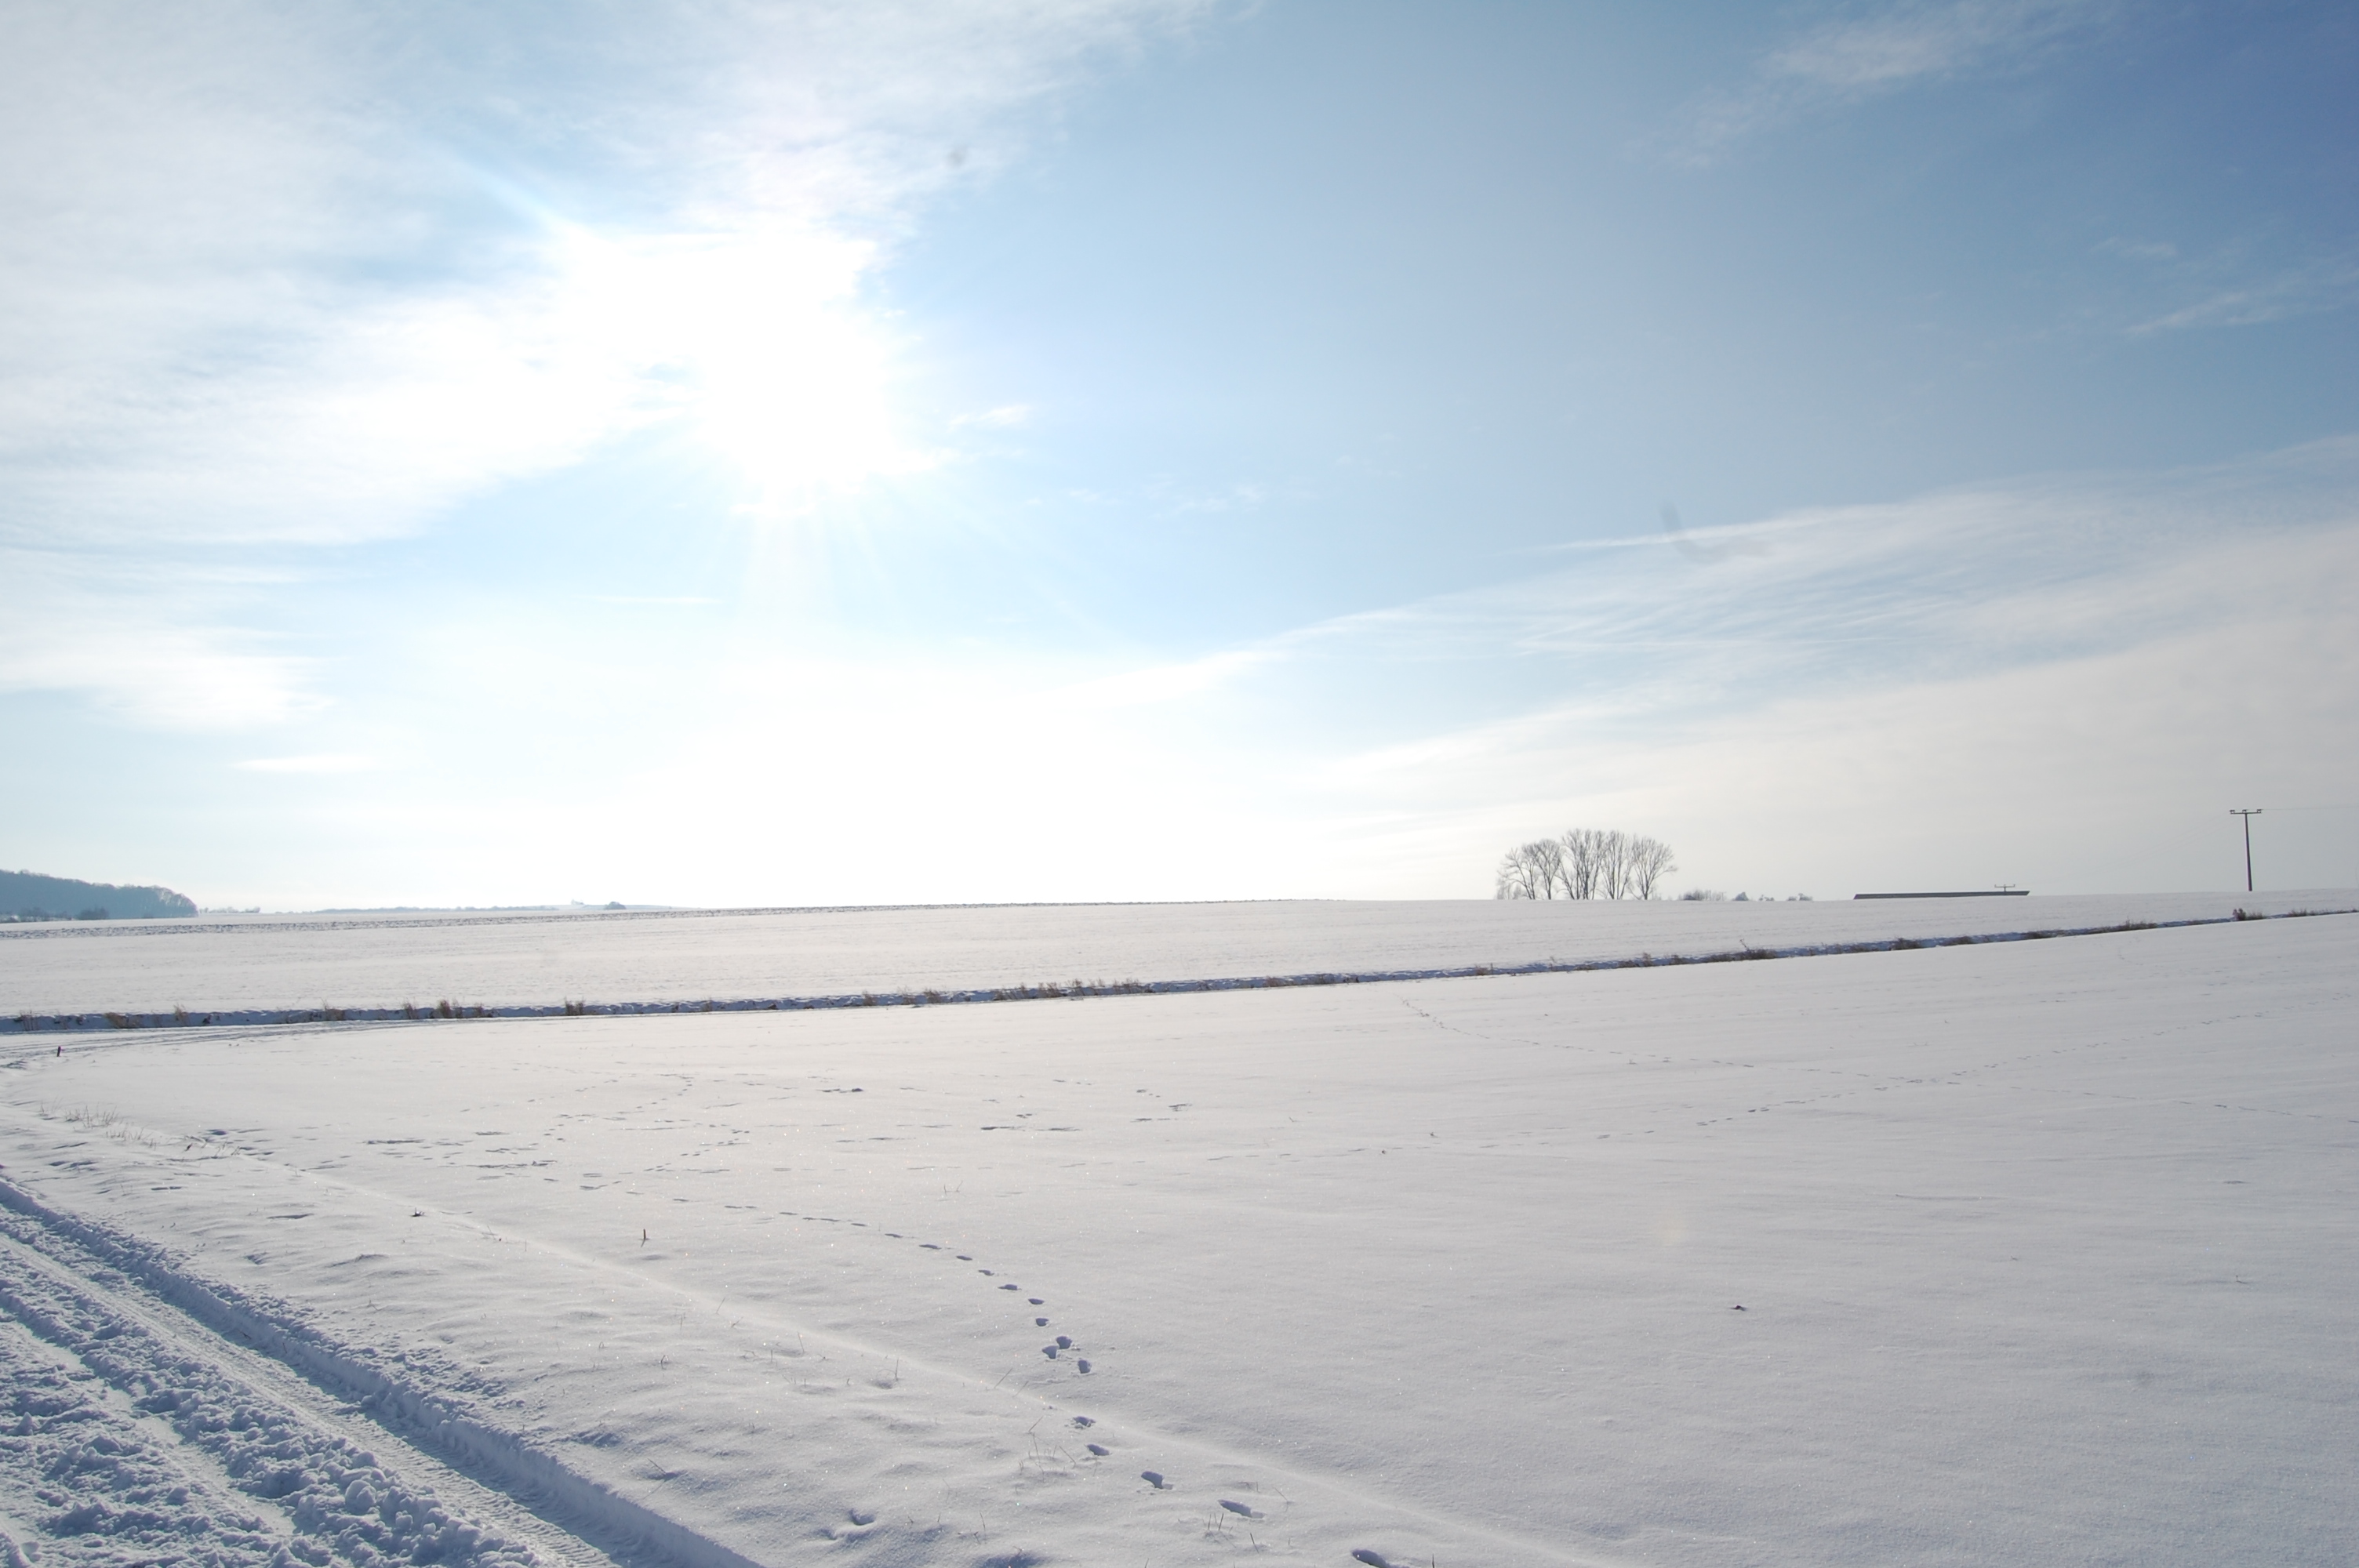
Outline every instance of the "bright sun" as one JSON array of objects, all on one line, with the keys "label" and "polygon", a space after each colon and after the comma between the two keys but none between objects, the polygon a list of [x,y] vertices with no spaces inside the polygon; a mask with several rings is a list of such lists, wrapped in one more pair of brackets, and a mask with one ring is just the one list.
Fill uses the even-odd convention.
[{"label": "bright sun", "polygon": [[648,414],[683,417],[704,443],[745,476],[760,511],[786,514],[805,510],[820,494],[928,466],[929,459],[899,438],[890,398],[892,346],[877,321],[859,307],[855,287],[874,252],[865,243],[810,232],[728,233],[620,243],[576,232],[564,239],[566,330],[636,379]]}]

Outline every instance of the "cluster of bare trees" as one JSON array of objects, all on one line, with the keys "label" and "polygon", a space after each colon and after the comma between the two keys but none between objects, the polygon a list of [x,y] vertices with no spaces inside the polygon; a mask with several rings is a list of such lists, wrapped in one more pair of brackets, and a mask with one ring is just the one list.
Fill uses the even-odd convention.
[{"label": "cluster of bare trees", "polygon": [[1648,899],[1654,897],[1661,879],[1676,869],[1670,848],[1653,838],[1614,830],[1575,828],[1557,838],[1530,841],[1508,852],[1499,867],[1495,894],[1498,899]]}]

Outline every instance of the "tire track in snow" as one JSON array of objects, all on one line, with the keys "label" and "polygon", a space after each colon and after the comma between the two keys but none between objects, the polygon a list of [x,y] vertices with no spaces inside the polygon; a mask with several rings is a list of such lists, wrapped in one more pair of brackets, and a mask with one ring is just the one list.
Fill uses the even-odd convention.
[{"label": "tire track in snow", "polygon": [[[995,1478],[988,1496],[971,1499],[992,1520],[1049,1488],[1103,1473],[1093,1495],[1068,1495],[1064,1508],[1082,1507],[1101,1541],[1156,1539],[1169,1546],[1192,1540],[1219,1557],[1238,1550],[1272,1553],[1280,1561],[1336,1559],[1366,1541],[1419,1541],[1458,1561],[1550,1564],[1589,1561],[1493,1532],[1480,1522],[1428,1514],[1413,1506],[1362,1493],[1348,1477],[1286,1474],[1259,1454],[1230,1451],[1120,1421],[1069,1415],[1038,1394],[1010,1392],[1008,1412],[992,1426],[1064,1416],[1069,1431],[1016,1436],[1025,1446],[1012,1481]],[[390,1401],[355,1400],[352,1385],[304,1370],[302,1351],[364,1357],[337,1346],[290,1307],[250,1298],[236,1288],[199,1276],[172,1251],[111,1226],[57,1209],[0,1177],[0,1249],[12,1238],[54,1257],[53,1272],[96,1281],[125,1275],[115,1303],[127,1318],[151,1292],[147,1319],[191,1342],[205,1337],[187,1318],[205,1318],[183,1299],[210,1300],[229,1327],[208,1346],[213,1357],[234,1360],[246,1343],[314,1389],[352,1402],[354,1411],[432,1454],[451,1454],[451,1429],[471,1429],[523,1448],[523,1441],[456,1412],[433,1431],[402,1419]],[[1019,1534],[1014,1541],[987,1525],[970,1537],[962,1525],[886,1519],[888,1498],[861,1499],[846,1519],[799,1546],[833,1552],[855,1544],[871,1563],[968,1563],[979,1565],[1108,1560],[1101,1552],[1072,1555]],[[684,1551],[670,1542],[622,1540],[623,1530],[560,1511],[548,1498],[490,1466],[461,1463],[455,1469],[501,1491],[582,1541],[595,1541],[622,1564],[745,1564],[753,1560],[703,1538]],[[1019,1291],[1001,1297],[995,1271],[975,1282],[1029,1314],[1042,1311]],[[1221,1507],[1214,1491],[1234,1498],[1275,1497],[1245,1517]],[[1158,1465],[1156,1481],[1119,1482],[1125,1461]],[[576,1475],[575,1484],[595,1488],[607,1507],[647,1512]],[[962,1276],[978,1263],[943,1247],[939,1255]],[[234,1560],[292,1566],[308,1559],[290,1554]],[[920,1249],[923,1242],[878,1231],[886,1244]],[[343,1181],[316,1173],[288,1173],[342,1189]],[[452,1558],[468,1568],[506,1568],[495,1561]],[[453,1392],[446,1408],[454,1412],[475,1408]],[[676,1541],[689,1528],[664,1519]],[[686,1298],[703,1299],[682,1286],[664,1286]],[[431,1467],[433,1460],[419,1453],[412,1467]],[[1082,1441],[1078,1453],[1057,1440]]]},{"label": "tire track in snow", "polygon": [[[263,1563],[447,1563],[461,1568],[519,1568],[545,1561],[543,1553],[438,1501],[432,1491],[402,1478],[404,1471],[453,1471],[575,1540],[544,1542],[549,1557],[690,1568],[757,1568],[751,1560],[582,1476],[512,1434],[467,1417],[427,1390],[405,1384],[306,1325],[176,1268],[165,1249],[45,1206],[13,1183],[0,1178],[0,1310],[77,1358],[101,1379],[169,1422],[181,1442],[211,1455],[239,1490],[279,1505],[294,1532],[286,1552],[231,1560]],[[392,1466],[234,1372],[234,1346],[251,1348],[352,1414],[364,1415],[410,1454]]]},{"label": "tire track in snow", "polygon": [[444,1503],[409,1474],[441,1467],[380,1458],[235,1370],[233,1353],[134,1299],[122,1275],[12,1214],[0,1220],[0,1310],[13,1319],[4,1345],[11,1373],[9,1450],[0,1463],[0,1487],[36,1505],[38,1562],[168,1561],[210,1563],[450,1563],[467,1568],[527,1568],[544,1561],[528,1544]]},{"label": "tire track in snow", "polygon": [[[233,1568],[287,1561],[292,1530],[272,1505],[235,1497],[218,1469],[198,1463],[172,1432],[137,1409],[71,1353],[43,1340],[23,1324],[0,1317],[0,1564],[20,1568],[37,1560],[44,1565],[168,1561],[208,1568]],[[0,1259],[0,1280],[14,1275],[13,1260]]]}]

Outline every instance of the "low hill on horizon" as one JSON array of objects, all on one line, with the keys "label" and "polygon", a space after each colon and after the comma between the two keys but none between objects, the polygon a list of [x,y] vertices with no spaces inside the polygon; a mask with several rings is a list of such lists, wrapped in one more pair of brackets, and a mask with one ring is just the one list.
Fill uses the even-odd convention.
[{"label": "low hill on horizon", "polygon": [[0,919],[87,919],[165,918],[190,916],[198,913],[194,900],[162,886],[119,886],[19,871],[0,871]]}]

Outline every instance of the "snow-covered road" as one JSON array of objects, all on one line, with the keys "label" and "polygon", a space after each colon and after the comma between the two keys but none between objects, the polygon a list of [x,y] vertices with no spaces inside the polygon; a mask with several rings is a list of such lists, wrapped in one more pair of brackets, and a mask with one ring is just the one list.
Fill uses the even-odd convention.
[{"label": "snow-covered road", "polygon": [[[0,1338],[11,1365],[131,1456],[87,1498],[49,1482],[64,1437],[0,1457],[0,1528],[52,1561],[134,1561],[66,1528],[89,1500],[250,1562],[278,1550],[423,1561],[429,1531],[473,1528],[474,1551],[594,1561],[927,1563],[1292,1562],[1741,1563],[2343,1563],[2357,1559],[2359,1266],[2347,1239],[2359,1169],[2359,919],[2343,916],[1754,964],[965,1008],[114,1033],[11,1042],[0,1085],[6,1312],[41,1335]],[[168,1347],[195,1411],[248,1406],[309,1442],[277,1497],[140,1400],[140,1375],[99,1368],[136,1329]]]}]

